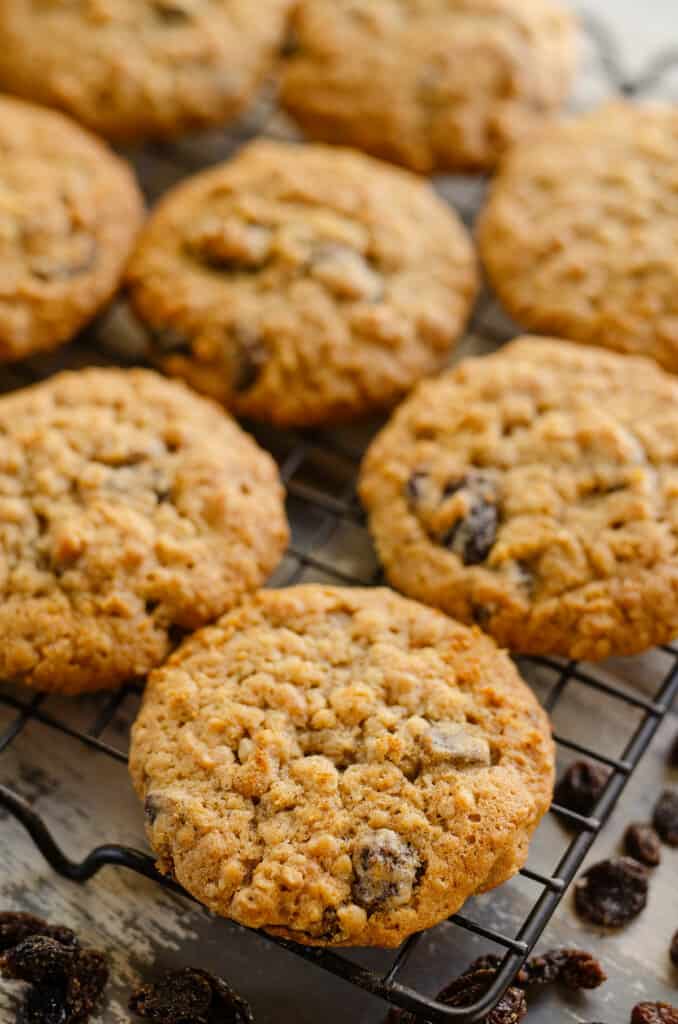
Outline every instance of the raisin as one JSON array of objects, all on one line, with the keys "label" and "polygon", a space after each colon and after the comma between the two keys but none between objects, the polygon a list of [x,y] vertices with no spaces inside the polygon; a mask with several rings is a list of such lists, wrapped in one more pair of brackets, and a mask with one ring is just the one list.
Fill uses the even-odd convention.
[{"label": "raisin", "polygon": [[422,865],[413,848],[394,831],[387,829],[365,832],[357,842],[353,852],[353,863],[355,878],[353,885],[353,897],[356,903],[373,913],[386,907],[393,908],[409,902],[415,885],[421,875]]},{"label": "raisin", "polygon": [[151,984],[143,986],[134,992],[129,1003],[129,1009],[137,1015],[162,1024],[195,1024],[207,1022],[212,1000],[212,986],[199,972],[187,968],[182,970],[168,971],[157,984]]},{"label": "raisin", "polygon": [[144,815],[146,820],[149,825],[153,825],[162,809],[162,798],[155,794],[151,793],[146,796],[144,803]]},{"label": "raisin", "polygon": [[607,976],[601,964],[589,953],[579,949],[554,949],[529,960],[524,969],[527,986],[542,986],[559,982],[573,990],[588,990],[597,988],[607,980]]},{"label": "raisin", "polygon": [[190,20],[189,12],[181,5],[170,0],[154,0],[153,9],[159,21],[165,24],[184,24]]},{"label": "raisin", "polygon": [[[451,1007],[469,1007],[485,995],[494,980],[496,971],[492,970],[481,970],[463,974],[440,992],[437,999],[444,1004]],[[486,1024],[516,1024],[524,1018],[527,1012],[527,1005],[524,992],[519,987],[510,987],[496,1006],[485,1019]]]},{"label": "raisin", "polygon": [[103,992],[108,982],[109,972],[105,957],[100,951],[86,949],[75,952],[73,967],[67,981],[66,997],[67,1017],[69,1024],[88,1020],[100,1001]]},{"label": "raisin", "polygon": [[133,993],[129,1003],[129,1010],[139,1016],[161,1024],[253,1024],[253,1017],[248,1004],[221,979],[215,977],[200,969],[186,968],[166,972],[158,983],[142,986]]},{"label": "raisin", "polygon": [[672,846],[678,846],[678,790],[665,790],[661,795],[654,809],[653,820],[654,827],[662,840]]},{"label": "raisin", "polygon": [[27,992],[23,1000],[20,1018],[23,1024],[69,1024],[68,1010],[66,1004],[66,997],[65,986],[61,984],[56,986],[31,986]]},{"label": "raisin", "polygon": [[76,951],[50,938],[37,935],[33,935],[6,951],[0,959],[0,968],[6,977],[35,984],[47,984],[65,980],[73,968],[74,956]]},{"label": "raisin", "polygon": [[633,1009],[631,1016],[631,1024],[678,1024],[678,1008],[667,1003],[659,1002],[644,1002],[636,1005]]},{"label": "raisin", "polygon": [[674,966],[678,967],[678,932],[677,930],[673,937],[670,948],[669,953],[671,961]]},{"label": "raisin", "polygon": [[572,763],[556,785],[554,797],[556,803],[576,813],[587,817],[592,813],[611,774],[609,767],[584,760]]},{"label": "raisin", "polygon": [[231,378],[231,386],[235,392],[240,393],[250,390],[256,383],[266,363],[268,353],[256,330],[237,324],[232,330],[229,336],[229,343],[234,349],[234,367]]},{"label": "raisin", "polygon": [[620,927],[635,918],[644,908],[647,902],[648,884],[648,874],[644,867],[629,857],[621,857],[603,861],[591,867],[575,884],[575,905],[578,912],[585,919],[595,924],[611,927]]},{"label": "raisin", "polygon": [[25,939],[35,935],[42,935],[54,939],[63,945],[70,946],[78,946],[78,941],[74,932],[65,926],[51,925],[39,917],[25,913],[4,912],[0,914],[0,953],[17,945]]},{"label": "raisin", "polygon": [[656,867],[661,861],[661,849],[659,836],[656,831],[651,825],[637,823],[629,826],[625,834],[624,843],[626,853],[636,860],[650,867]]},{"label": "raisin", "polygon": [[468,491],[470,506],[467,515],[457,520],[441,539],[441,544],[457,554],[466,566],[479,564],[485,561],[495,542],[499,521],[494,484],[483,474],[477,473],[468,476],[459,481],[451,481],[446,487],[443,494],[444,500],[461,490]]}]

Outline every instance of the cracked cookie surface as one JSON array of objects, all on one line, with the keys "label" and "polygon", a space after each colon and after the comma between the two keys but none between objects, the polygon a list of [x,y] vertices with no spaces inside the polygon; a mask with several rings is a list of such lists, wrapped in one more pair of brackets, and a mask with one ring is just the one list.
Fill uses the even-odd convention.
[{"label": "cracked cookie surface", "polygon": [[508,312],[524,327],[655,359],[668,370],[678,372],[678,113],[675,108],[614,103],[582,116],[552,125],[508,157],[492,187],[489,202],[479,221],[480,250],[491,281]]},{"label": "cracked cookie surface", "polygon": [[63,116],[2,95],[0,99],[0,361],[18,360],[38,350],[50,349],[70,339],[109,300],[116,289],[143,217],[143,200],[130,169],[94,137]]},{"label": "cracked cookie surface", "polygon": [[640,651],[678,636],[678,381],[651,362],[555,339],[521,338],[491,356],[466,360],[434,381],[424,382],[396,412],[368,450],[361,472],[360,491],[379,553],[392,584],[466,622],[476,621],[502,645],[523,653],[548,653],[592,659]]},{"label": "cracked cookie surface", "polygon": [[481,633],[385,589],[353,589],[308,585],[261,592],[192,638],[149,678],[142,709],[133,729],[130,766],[135,788],[145,804],[147,831],[161,868],[217,914],[309,944],[390,946],[454,913],[471,893],[502,883],[523,865],[532,832],[551,801],[554,753],[548,720],[508,657]]},{"label": "cracked cookie surface", "polygon": [[4,0],[0,6],[0,47],[4,56],[0,65],[0,87],[36,102],[62,109],[101,135],[118,140],[147,136],[168,137],[228,120],[242,111],[272,68],[284,36],[292,0],[62,0]]},{"label": "cracked cookie surface", "polygon": [[146,370],[91,369],[59,375],[40,385],[0,398],[0,677],[20,679],[41,690],[72,693],[114,687],[157,666],[177,642],[177,635],[214,620],[248,591],[256,588],[277,563],[287,541],[282,490],[273,460],[218,407],[177,384]]},{"label": "cracked cookie surface", "polygon": [[421,377],[442,367],[466,321],[476,290],[476,264],[469,237],[455,213],[420,179],[356,153],[319,146],[297,146],[264,141],[252,144],[230,162],[189,179],[163,200],[145,228],[128,272],[130,299],[137,314],[148,328],[151,360],[242,414],[283,424],[308,425],[344,419],[392,404]]},{"label": "cracked cookie surface", "polygon": [[437,170],[491,168],[504,151],[532,131],[557,110],[569,91],[575,68],[576,38],[573,16],[550,0],[389,0],[303,0],[295,16],[297,50],[288,63],[282,81],[282,102],[311,138],[354,146],[425,173]]}]

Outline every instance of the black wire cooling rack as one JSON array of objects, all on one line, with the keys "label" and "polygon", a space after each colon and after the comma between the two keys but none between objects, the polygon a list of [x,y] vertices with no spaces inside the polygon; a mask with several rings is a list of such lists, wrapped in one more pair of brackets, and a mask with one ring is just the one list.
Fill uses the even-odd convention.
[{"label": "black wire cooling rack", "polygon": [[[623,674],[608,666],[593,666],[547,658],[521,658],[520,667],[530,682],[537,678],[544,708],[555,718],[574,693],[607,702],[608,714],[621,715],[633,723],[622,748],[615,755],[594,739],[584,743],[556,730],[556,742],[567,759],[582,756],[611,769],[607,784],[590,818],[554,804],[551,811],[566,828],[567,836],[554,871],[546,874],[526,867],[520,873],[538,892],[513,934],[474,920],[466,911],[450,918],[454,925],[484,939],[505,954],[490,989],[472,1006],[451,1008],[436,1001],[400,980],[423,936],[415,934],[395,952],[386,971],[372,971],[334,950],[306,947],[268,935],[264,938],[347,982],[433,1023],[454,1020],[470,1024],[482,1020],[494,1007],[537,942],[621,796],[628,781],[678,693],[678,647],[666,646],[652,655],[662,667],[652,684],[634,665]],[[349,433],[289,433],[254,427],[255,436],[276,456],[289,496],[288,508],[293,532],[293,543],[271,584],[284,587],[311,578],[338,584],[370,586],[382,582],[355,492],[355,478],[364,440]],[[53,714],[46,697],[14,687],[0,687],[0,709],[11,717],[0,737],[0,755],[5,754],[32,720],[124,764],[127,755],[103,737],[127,700],[138,696],[142,687],[133,683],[117,692],[99,697],[91,725],[84,728],[62,708]],[[6,785],[0,785],[0,805],[23,825],[55,872],[71,880],[84,883],[107,864],[132,870],[186,896],[177,884],[159,874],[149,853],[113,844],[98,846],[81,861],[70,860],[28,801]],[[633,95],[652,91],[659,81],[678,68],[678,51],[662,53],[633,79],[626,75],[610,33],[594,18],[585,16],[586,35],[598,75],[605,80],[607,94]],[[102,361],[100,325],[68,350],[68,355],[31,360],[4,373],[3,390],[27,385],[66,365],[75,366]],[[188,144],[177,147],[155,147],[137,161],[143,180],[148,180],[148,160],[151,166],[150,195],[157,194],[159,165],[167,183],[205,163],[205,154]],[[496,344],[512,333],[487,295],[475,315],[471,331]],[[477,181],[471,188],[472,199],[461,214],[471,221],[479,192]],[[346,557],[349,533],[351,549],[364,552],[364,557]],[[241,137],[231,138],[230,149],[248,137],[247,125]],[[211,159],[224,157],[218,146]]]}]

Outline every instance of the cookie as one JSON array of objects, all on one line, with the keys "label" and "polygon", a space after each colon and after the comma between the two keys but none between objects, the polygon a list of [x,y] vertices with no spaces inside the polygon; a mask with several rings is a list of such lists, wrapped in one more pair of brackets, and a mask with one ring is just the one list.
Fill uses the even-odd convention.
[{"label": "cookie", "polygon": [[422,384],[397,412],[369,448],[361,470],[360,493],[369,515],[369,525],[390,581],[400,589],[464,621],[478,623],[503,646],[522,653],[553,654],[594,660],[638,652],[678,636],[678,381],[647,360],[614,354],[557,340],[521,338],[491,356],[466,360],[438,379]]},{"label": "cookie", "polygon": [[288,62],[282,81],[282,103],[311,138],[352,145],[424,173],[443,170],[470,170],[492,168],[505,150],[525,137],[558,109],[568,94],[576,64],[576,31],[573,16],[552,0],[319,0],[302,0],[296,15],[297,52]]},{"label": "cookie", "polygon": [[140,370],[92,369],[58,375],[47,382],[0,398],[0,650],[0,678],[16,678],[44,691],[72,694],[114,687],[159,665],[183,634],[214,620],[262,582],[276,564],[288,540],[281,488],[274,463],[220,408],[152,372]]},{"label": "cookie", "polygon": [[344,420],[394,403],[416,380],[442,366],[467,319],[476,288],[475,256],[469,238],[456,214],[420,179],[359,154],[323,147],[260,141],[249,146],[236,159],[189,179],[165,197],[145,228],[127,274],[133,308],[149,330],[151,359],[166,371],[186,378],[194,387],[225,403],[239,414],[283,424],[309,425]]},{"label": "cookie", "polygon": [[50,349],[70,339],[111,297],[117,287],[143,216],[143,200],[130,170],[102,144],[64,116],[8,97],[0,97],[0,361],[17,360],[39,350]]},{"label": "cookie", "polygon": [[242,111],[272,69],[283,39],[292,0],[68,0],[2,0],[0,7],[0,88],[43,104],[59,108],[102,135],[120,141],[146,136],[167,138],[228,120]]},{"label": "cookie", "polygon": [[667,369],[678,373],[678,192],[675,167],[678,160],[678,112],[675,108],[617,103],[552,126],[526,147],[517,147],[500,171],[480,223],[479,238],[488,275],[504,306],[518,322],[532,329],[629,353],[650,356]]},{"label": "cookie", "polygon": [[133,782],[144,803],[148,835],[162,869],[217,914],[309,945],[393,945],[455,912],[470,894],[506,880],[525,863],[529,838],[551,801],[554,753],[547,717],[509,659],[486,636],[388,590],[307,586],[261,592],[191,639],[151,676],[132,738],[130,766]]}]

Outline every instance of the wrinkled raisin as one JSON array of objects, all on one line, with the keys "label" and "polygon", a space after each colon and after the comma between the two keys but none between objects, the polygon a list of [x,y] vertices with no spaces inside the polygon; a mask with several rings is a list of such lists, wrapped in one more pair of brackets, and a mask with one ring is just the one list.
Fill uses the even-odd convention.
[{"label": "wrinkled raisin", "polygon": [[70,1024],[88,1020],[98,1004],[108,982],[109,972],[105,957],[100,951],[84,949],[76,952],[72,969],[68,977],[66,995],[67,1019]]},{"label": "wrinkled raisin", "polygon": [[[470,1006],[484,996],[495,978],[496,970],[481,970],[463,974],[440,992],[437,999],[445,1005],[452,1007],[465,1007]],[[527,1012],[527,1005],[524,992],[519,987],[510,987],[496,1006],[485,1019],[486,1024],[516,1024],[524,1018]]]},{"label": "wrinkled raisin", "polygon": [[17,980],[27,982],[32,986],[25,996],[23,1009],[24,1019],[32,1024],[79,1024],[88,1020],[98,1002],[108,979],[108,971],[104,956],[96,950],[82,950],[77,943],[65,945],[47,936],[33,935],[7,950],[0,958],[0,969],[5,976]]},{"label": "wrinkled raisin", "polygon": [[20,1020],[25,1024],[69,1024],[68,1010],[66,1004],[66,994],[64,984],[53,986],[31,986],[25,996],[22,1004]]},{"label": "wrinkled raisin", "polygon": [[0,959],[0,968],[6,977],[35,984],[48,984],[64,980],[73,968],[74,950],[52,939],[42,936],[34,935],[6,951]]},{"label": "wrinkled raisin", "polygon": [[678,967],[678,932],[677,930],[673,937],[670,948],[670,959],[674,966]]},{"label": "wrinkled raisin", "polygon": [[599,961],[589,953],[581,950],[564,948],[552,950],[532,958],[525,966],[526,986],[542,986],[558,982],[573,990],[588,990],[597,988],[606,981],[607,976]]},{"label": "wrinkled raisin", "polygon": [[631,1024],[678,1024],[678,1008],[674,1007],[667,1003],[657,1002],[644,1002],[636,1005],[633,1009],[631,1017]]},{"label": "wrinkled raisin", "polygon": [[587,920],[595,924],[611,927],[620,927],[636,917],[644,908],[647,902],[648,884],[648,874],[644,867],[629,857],[621,857],[603,861],[591,867],[575,884],[575,903],[578,913]]},{"label": "wrinkled raisin", "polygon": [[253,1017],[248,1004],[223,981],[200,969],[186,968],[166,972],[158,983],[142,986],[133,993],[129,1003],[130,1011],[143,1018],[162,1024],[253,1024]]},{"label": "wrinkled raisin", "polygon": [[583,816],[588,816],[592,813],[605,786],[610,776],[610,770],[607,766],[583,760],[572,763],[556,785],[554,797],[556,803]]},{"label": "wrinkled raisin", "polygon": [[48,924],[45,920],[31,914],[14,912],[0,913],[0,953],[17,945],[25,939],[35,935],[41,935],[54,939],[63,945],[70,946],[78,946],[78,939],[72,930],[64,926]]},{"label": "wrinkled raisin", "polygon": [[653,823],[656,830],[663,841],[672,846],[678,846],[678,790],[665,790],[661,795],[654,808]]},{"label": "wrinkled raisin", "polygon": [[373,913],[386,907],[393,908],[409,902],[415,885],[421,875],[422,864],[414,849],[396,833],[388,828],[365,832],[358,840],[353,851],[354,880],[353,887],[353,897],[356,903]]},{"label": "wrinkled raisin", "polygon": [[659,836],[656,831],[651,825],[637,823],[629,826],[626,832],[624,841],[625,851],[629,856],[650,867],[656,867],[661,861],[661,848]]},{"label": "wrinkled raisin", "polygon": [[677,734],[674,741],[669,754],[669,760],[670,764],[674,767],[678,767],[678,734]]},{"label": "wrinkled raisin", "polygon": [[494,545],[499,524],[496,490],[494,483],[482,473],[471,474],[459,481],[453,481],[448,484],[443,494],[444,500],[461,490],[468,492],[469,508],[467,515],[457,520],[441,539],[441,544],[457,554],[466,566],[480,564],[485,560]]}]

